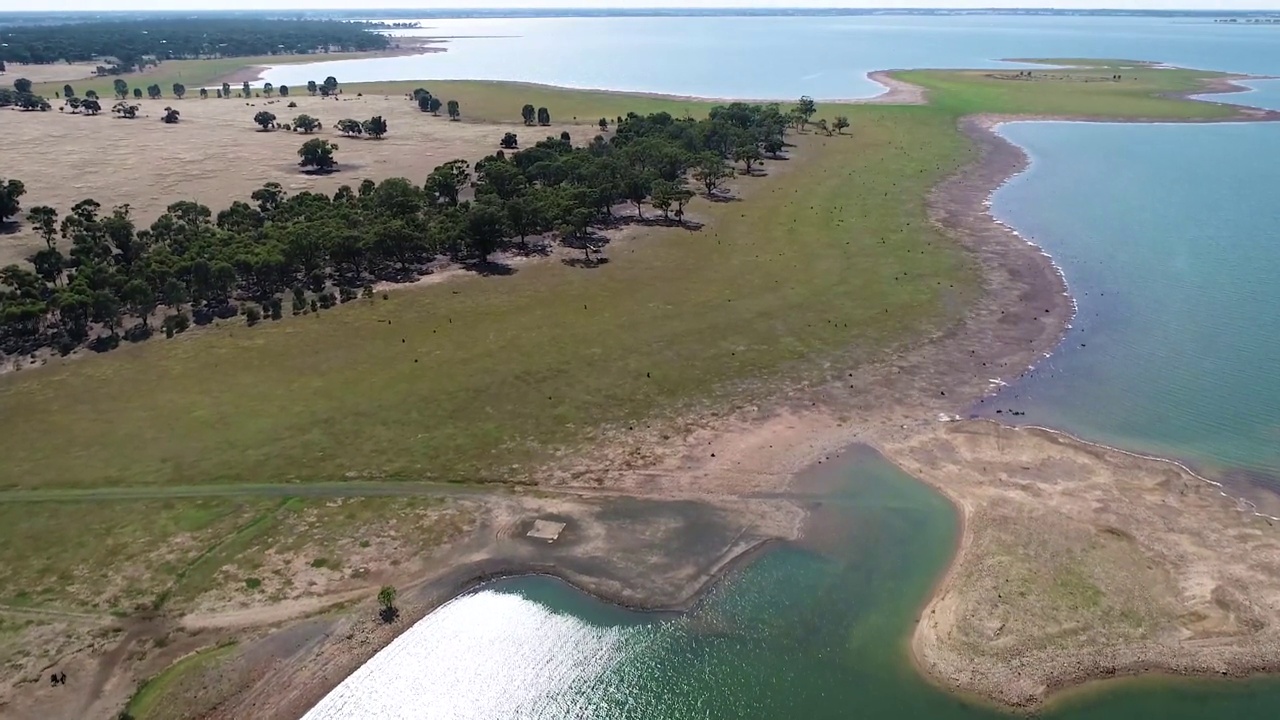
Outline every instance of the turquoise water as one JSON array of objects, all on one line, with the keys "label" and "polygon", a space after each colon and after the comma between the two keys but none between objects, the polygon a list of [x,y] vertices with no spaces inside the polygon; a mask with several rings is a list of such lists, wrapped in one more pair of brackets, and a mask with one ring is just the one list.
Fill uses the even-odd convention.
[{"label": "turquoise water", "polygon": [[[839,485],[823,504],[817,549],[786,547],[772,551],[717,586],[693,612],[682,616],[635,613],[597,601],[551,578],[532,577],[500,582],[455,600],[420,622],[324,699],[303,720],[396,720],[516,718],[618,720],[917,718],[932,720],[999,720],[1008,716],[967,702],[925,684],[909,663],[907,641],[914,617],[949,556],[956,529],[953,511],[938,495],[876,457],[864,457],[843,470]],[[1061,720],[1199,720],[1230,717],[1242,720],[1271,718],[1280,706],[1280,682],[1190,683],[1145,678],[1070,700],[1044,716]]]},{"label": "turquoise water", "polygon": [[868,71],[892,68],[988,67],[1005,58],[1082,57],[1131,58],[1254,74],[1280,74],[1280,27],[1241,27],[1174,19],[1005,16],[924,17],[919,15],[870,17],[682,18],[573,18],[425,20],[415,34],[453,37],[446,52],[412,57],[354,60],[273,67],[264,78],[275,84],[299,85],[331,75],[344,82],[431,79],[480,79],[526,81],[566,86],[738,98],[790,98],[806,93],[819,98],[849,98],[875,95],[882,89],[864,77]]},{"label": "turquoise water", "polygon": [[1024,381],[1016,383],[987,404],[1027,412],[1017,420],[1058,427],[1094,439],[1190,460],[1206,468],[1280,483],[1280,280],[1280,207],[1273,192],[1280,182],[1280,126],[1271,124],[1212,126],[1019,123],[1005,126],[1001,131],[1033,157],[1030,169],[994,195],[993,213],[1045,248],[1063,269],[1080,311],[1066,342]]}]

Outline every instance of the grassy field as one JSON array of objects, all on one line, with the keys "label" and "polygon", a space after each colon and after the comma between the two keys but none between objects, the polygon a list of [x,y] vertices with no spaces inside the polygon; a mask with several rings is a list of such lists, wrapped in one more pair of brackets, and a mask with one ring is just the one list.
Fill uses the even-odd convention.
[{"label": "grassy field", "polygon": [[[1200,90],[1206,79],[1222,77],[1221,73],[1137,66],[1125,61],[1104,61],[1101,66],[1081,66],[1089,61],[1074,59],[1043,60],[1043,62],[1067,67],[1036,69],[1027,77],[1017,77],[1017,70],[985,71],[911,71],[897,74],[903,79],[928,88],[933,107],[957,115],[984,113],[1159,119],[1220,118],[1230,116],[1232,109],[1219,105],[1189,102],[1173,96]],[[1113,75],[1120,75],[1122,79],[1112,80]]]},{"label": "grassy field", "polygon": [[[612,263],[589,271],[553,263],[524,265],[511,277],[469,277],[250,330],[234,324],[171,342],[149,342],[101,357],[0,379],[0,447],[7,457],[0,484],[13,488],[168,483],[285,482],[377,478],[465,481],[513,479],[557,449],[589,441],[601,425],[627,426],[709,402],[724,404],[763,393],[769,384],[795,381],[835,353],[866,357],[953,317],[975,290],[975,277],[958,252],[925,221],[926,190],[966,156],[949,116],[924,108],[860,108],[850,136],[801,136],[795,159],[771,165],[778,177],[739,179],[746,201],[698,205],[691,210],[709,225],[699,233],[670,228],[645,232],[608,250]],[[758,393],[744,392],[743,379],[757,384]]]}]

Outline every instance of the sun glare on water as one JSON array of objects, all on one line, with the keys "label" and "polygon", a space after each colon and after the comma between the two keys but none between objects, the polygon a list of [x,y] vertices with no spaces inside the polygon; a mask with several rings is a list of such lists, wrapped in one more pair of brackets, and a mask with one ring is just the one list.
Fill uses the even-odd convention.
[{"label": "sun glare on water", "polygon": [[591,701],[584,689],[610,670],[621,658],[620,645],[628,628],[596,627],[569,615],[554,613],[537,603],[517,595],[484,590],[455,599],[424,618],[349,677],[304,716],[304,720],[404,720],[580,717]]}]

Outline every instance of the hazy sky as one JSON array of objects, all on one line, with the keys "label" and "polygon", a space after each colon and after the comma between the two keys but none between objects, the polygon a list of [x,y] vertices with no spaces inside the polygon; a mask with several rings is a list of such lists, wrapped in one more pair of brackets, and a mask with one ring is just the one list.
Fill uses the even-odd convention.
[{"label": "hazy sky", "polygon": [[35,0],[0,0],[0,11],[159,9],[167,10],[228,9],[340,8],[344,9],[371,8],[481,8],[504,7],[538,8],[587,7],[937,7],[1016,7],[1180,9],[1237,10],[1262,9],[1280,9],[1280,0],[374,0],[369,3],[352,4],[349,0],[275,0],[265,3],[260,0]]}]

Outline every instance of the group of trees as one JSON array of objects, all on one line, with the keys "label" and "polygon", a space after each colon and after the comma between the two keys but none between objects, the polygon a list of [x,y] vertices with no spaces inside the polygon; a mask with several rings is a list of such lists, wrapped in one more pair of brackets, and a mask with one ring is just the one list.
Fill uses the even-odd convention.
[{"label": "group of trees", "polygon": [[[790,121],[776,105],[734,104],[713,109],[706,120],[676,119],[665,113],[623,117],[609,141],[598,136],[585,147],[575,147],[565,138],[550,138],[508,156],[501,150],[474,165],[458,159],[435,168],[421,185],[400,177],[342,187],[334,195],[306,192],[290,195],[272,182],[219,212],[191,201],[176,202],[147,228],[138,229],[127,204],[107,212],[93,199],[78,203],[64,216],[48,206],[33,207],[24,217],[45,242],[26,268],[13,265],[0,269],[0,352],[13,355],[51,346],[65,353],[84,344],[111,348],[121,339],[143,339],[159,328],[172,335],[189,325],[241,313],[250,323],[282,317],[285,302],[294,314],[311,312],[367,294],[376,280],[406,280],[418,277],[442,255],[461,262],[487,264],[496,250],[526,248],[529,237],[551,236],[583,252],[588,262],[596,249],[595,228],[615,222],[618,204],[630,203],[642,219],[646,203],[682,223],[686,206],[693,196],[690,180],[710,195],[733,173],[728,160],[736,159],[748,168],[763,151],[779,152]],[[335,145],[314,137],[299,152],[303,166],[331,167]],[[0,184],[0,214],[18,215],[21,183]]]},{"label": "group of trees", "polygon": [[5,88],[0,88],[0,108],[7,107],[17,107],[26,111],[47,111],[51,109],[51,104],[42,96],[34,94],[32,81],[25,78],[19,78],[14,81],[12,90]]},{"label": "group of trees", "polygon": [[369,31],[369,26],[363,23],[311,20],[284,20],[243,17],[162,18],[162,17],[121,21],[96,21],[59,24],[6,27],[0,35],[0,61],[28,63],[87,62],[110,57],[114,63],[103,71],[114,74],[128,71],[145,64],[166,59],[321,53],[332,51],[370,51],[388,48],[392,41],[385,35]]},{"label": "group of trees", "polygon": [[[522,117],[523,121],[526,126],[533,126],[535,123],[540,126],[548,126],[552,123],[549,111],[547,107],[541,107],[536,110],[532,104],[525,104],[522,109]],[[607,121],[605,121],[605,127],[602,127],[602,131],[607,129]]]},{"label": "group of trees", "polygon": [[375,116],[367,120],[363,121],[348,118],[338,121],[334,127],[345,136],[349,137],[363,135],[376,139],[381,139],[388,131],[387,122],[380,116]]},{"label": "group of trees", "polygon": [[459,120],[461,116],[459,103],[455,100],[450,100],[445,103],[424,88],[416,88],[410,96],[418,106],[420,110],[438,116],[441,108],[445,108],[450,120],[455,121]]}]

